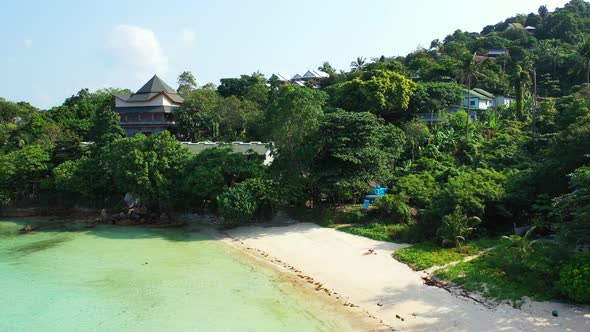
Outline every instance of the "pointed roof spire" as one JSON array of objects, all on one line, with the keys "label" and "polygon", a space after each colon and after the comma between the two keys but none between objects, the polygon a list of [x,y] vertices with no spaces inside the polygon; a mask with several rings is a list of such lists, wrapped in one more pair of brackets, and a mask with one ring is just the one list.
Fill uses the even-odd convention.
[{"label": "pointed roof spire", "polygon": [[136,92],[138,94],[154,93],[158,93],[165,92],[175,94],[178,92],[161,80],[157,75],[154,75],[145,85]]}]

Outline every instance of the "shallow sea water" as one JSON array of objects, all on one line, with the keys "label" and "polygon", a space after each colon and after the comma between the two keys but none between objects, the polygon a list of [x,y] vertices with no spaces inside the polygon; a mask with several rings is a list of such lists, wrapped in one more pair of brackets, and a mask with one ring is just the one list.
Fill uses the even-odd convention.
[{"label": "shallow sea water", "polygon": [[[334,312],[334,307],[298,291],[277,272],[198,231],[89,225],[84,223],[18,219],[0,221],[0,331],[259,331],[341,331],[352,330],[343,313]],[[37,230],[29,234],[19,234],[18,230],[27,224],[38,226]]]}]

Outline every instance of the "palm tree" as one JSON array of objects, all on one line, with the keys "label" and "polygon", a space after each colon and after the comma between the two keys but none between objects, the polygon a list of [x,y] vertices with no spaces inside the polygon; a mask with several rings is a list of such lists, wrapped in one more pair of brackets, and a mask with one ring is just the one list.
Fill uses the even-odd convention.
[{"label": "palm tree", "polygon": [[539,55],[551,61],[552,67],[552,77],[556,79],[557,73],[557,68],[560,62],[563,58],[563,54],[562,50],[556,42],[555,40],[541,40],[538,44]]},{"label": "palm tree", "polygon": [[353,71],[359,71],[363,69],[363,68],[366,64],[366,58],[365,58],[361,56],[359,57],[357,57],[356,61],[352,61],[351,64]]},{"label": "palm tree", "polygon": [[471,99],[471,86],[472,82],[482,77],[483,76],[480,70],[481,62],[477,63],[475,58],[476,52],[470,57],[466,57],[461,64],[459,68],[457,77],[460,81],[461,84],[467,84],[467,91],[468,95],[467,102],[468,107],[467,116],[467,121],[466,125],[465,138],[468,138],[469,125],[471,106],[470,97]]},{"label": "palm tree", "polygon": [[521,66],[517,64],[513,73],[510,80],[515,92],[516,106],[516,112],[517,118],[521,121],[525,119],[524,106],[525,95],[528,88],[530,87],[531,81],[530,75],[528,71],[524,70]]},{"label": "palm tree", "polygon": [[516,247],[518,251],[518,256],[519,261],[522,261],[527,253],[531,252],[534,248],[533,246],[538,240],[531,240],[531,236],[537,226],[533,226],[525,233],[524,238],[518,235],[502,236],[502,238],[511,241],[511,247]]},{"label": "palm tree", "polygon": [[578,54],[584,59],[586,68],[586,84],[590,84],[590,38],[589,38],[582,42],[578,49]]},{"label": "palm tree", "polygon": [[461,248],[462,243],[476,228],[482,222],[480,218],[475,216],[471,217],[467,217],[463,212],[461,207],[457,206],[453,212],[453,213],[444,216],[441,223],[436,232],[437,236],[439,236],[442,241],[442,246],[453,246],[459,248]]}]

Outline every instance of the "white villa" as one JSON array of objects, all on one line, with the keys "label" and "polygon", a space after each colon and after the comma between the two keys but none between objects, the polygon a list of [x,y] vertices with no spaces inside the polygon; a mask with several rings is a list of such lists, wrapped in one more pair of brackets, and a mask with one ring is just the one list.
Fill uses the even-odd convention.
[{"label": "white villa", "polygon": [[469,94],[468,90],[464,90],[464,99],[461,106],[464,108],[467,108],[483,110],[500,107],[501,106],[507,107],[511,105],[516,100],[513,98],[501,95],[495,95],[485,90],[478,88],[473,88]]},{"label": "white villa", "polygon": [[[451,106],[448,112],[452,114],[462,109],[466,111],[470,109],[469,115],[474,122],[478,116],[478,111],[495,109],[499,107],[507,107],[514,103],[516,99],[501,95],[495,95],[485,90],[479,88],[475,88],[469,91],[467,89],[463,90],[463,100],[461,105]],[[430,123],[434,123],[444,121],[444,118],[435,113],[424,113],[420,114],[416,114],[416,117]]]}]

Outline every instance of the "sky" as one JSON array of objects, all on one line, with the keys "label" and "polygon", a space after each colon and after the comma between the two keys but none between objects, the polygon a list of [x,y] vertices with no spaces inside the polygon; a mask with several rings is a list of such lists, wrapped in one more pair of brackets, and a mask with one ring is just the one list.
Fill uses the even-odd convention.
[{"label": "sky", "polygon": [[371,57],[405,55],[421,46],[428,47],[433,39],[442,39],[456,30],[480,32],[484,26],[496,23],[516,14],[535,12],[543,4],[552,10],[565,4],[568,0],[495,0],[484,3],[467,0],[367,0],[363,1],[337,0],[305,0],[289,1],[251,0],[247,1],[227,0],[204,1],[158,0],[44,1],[21,0],[3,2],[0,16],[0,97],[12,101],[27,101],[43,110],[58,105],[84,87],[93,90],[111,87],[137,90],[155,73],[175,88],[178,74],[191,70],[200,86],[209,82],[219,84],[219,78],[234,77],[259,71],[268,76],[276,72],[291,75],[316,68],[327,60],[334,68],[346,70],[358,56]]}]

